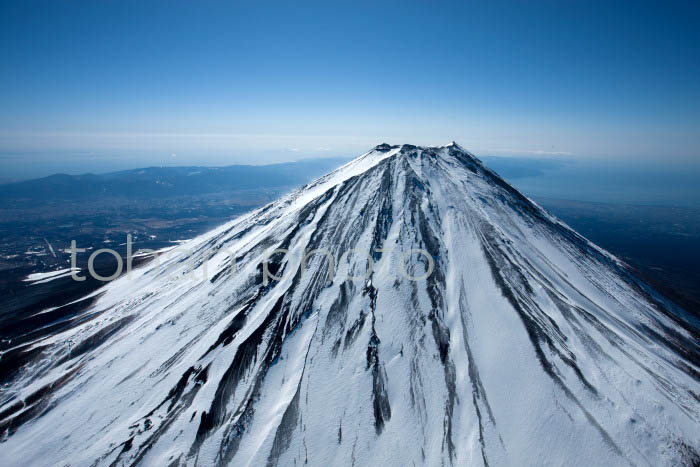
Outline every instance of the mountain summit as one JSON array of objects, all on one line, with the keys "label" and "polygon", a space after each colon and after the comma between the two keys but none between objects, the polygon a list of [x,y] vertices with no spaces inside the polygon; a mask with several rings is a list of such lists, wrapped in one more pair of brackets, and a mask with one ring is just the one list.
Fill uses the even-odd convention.
[{"label": "mountain summit", "polygon": [[0,456],[3,465],[151,465],[156,466],[213,465],[371,465],[375,466],[446,465],[672,466],[698,464],[700,401],[698,324],[629,272],[625,264],[583,238],[505,182],[455,142],[442,148],[383,144],[333,172],[276,201],[163,254],[159,260],[106,285],[97,295],[71,306],[76,315],[50,338],[19,340],[12,355],[30,355],[0,390]]}]

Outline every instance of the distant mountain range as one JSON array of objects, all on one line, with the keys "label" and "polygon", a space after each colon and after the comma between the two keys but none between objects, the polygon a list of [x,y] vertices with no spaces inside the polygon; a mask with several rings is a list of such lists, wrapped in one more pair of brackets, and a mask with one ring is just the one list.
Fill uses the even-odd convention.
[{"label": "distant mountain range", "polygon": [[219,167],[190,166],[186,167],[152,167],[121,171],[103,174],[89,174],[77,175],[57,174],[42,178],[0,185],[0,201],[16,203],[32,203],[46,201],[86,199],[119,197],[140,198],[187,196],[236,190],[243,190],[300,185],[334,169],[350,159],[340,158],[322,158],[267,165],[235,165]]}]

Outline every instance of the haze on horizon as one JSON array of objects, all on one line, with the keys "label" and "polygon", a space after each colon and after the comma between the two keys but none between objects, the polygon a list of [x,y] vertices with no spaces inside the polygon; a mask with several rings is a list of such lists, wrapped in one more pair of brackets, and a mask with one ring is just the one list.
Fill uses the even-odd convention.
[{"label": "haze on horizon", "polygon": [[62,171],[75,173],[157,165],[216,165],[277,162],[308,157],[355,156],[384,141],[391,143],[444,144],[454,140],[480,155],[584,158],[696,165],[700,154],[700,31],[700,5],[696,2],[472,2],[414,2],[350,3],[324,2],[244,4],[213,2],[65,1],[3,2],[0,6],[0,48],[4,65],[0,80],[0,169],[4,177],[24,177]]}]

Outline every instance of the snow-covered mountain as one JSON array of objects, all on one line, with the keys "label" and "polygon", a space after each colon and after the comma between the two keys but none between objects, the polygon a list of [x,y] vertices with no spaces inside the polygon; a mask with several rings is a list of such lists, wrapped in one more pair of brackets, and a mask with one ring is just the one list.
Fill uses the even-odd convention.
[{"label": "snow-covered mountain", "polygon": [[379,146],[350,163],[283,198],[178,247],[151,264],[105,286],[97,295],[67,306],[79,314],[49,338],[25,339],[12,355],[31,355],[0,392],[0,462],[3,466],[182,465],[440,466],[457,465],[676,466],[700,463],[700,355],[696,321],[633,276],[621,261],[587,241],[509,185],[468,152],[454,143],[445,147]]}]

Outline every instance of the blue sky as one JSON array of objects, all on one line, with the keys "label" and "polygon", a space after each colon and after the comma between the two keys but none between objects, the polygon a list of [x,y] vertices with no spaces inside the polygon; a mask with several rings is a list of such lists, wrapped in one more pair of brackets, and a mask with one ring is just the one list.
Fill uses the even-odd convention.
[{"label": "blue sky", "polygon": [[49,1],[5,1],[0,4],[0,169],[7,175],[65,167],[69,172],[155,165],[258,163],[313,157],[358,154],[381,141],[439,145],[454,140],[482,155],[489,154],[693,162],[700,158],[700,4],[696,2],[532,1],[492,2],[316,2],[110,1],[53,0]]}]

